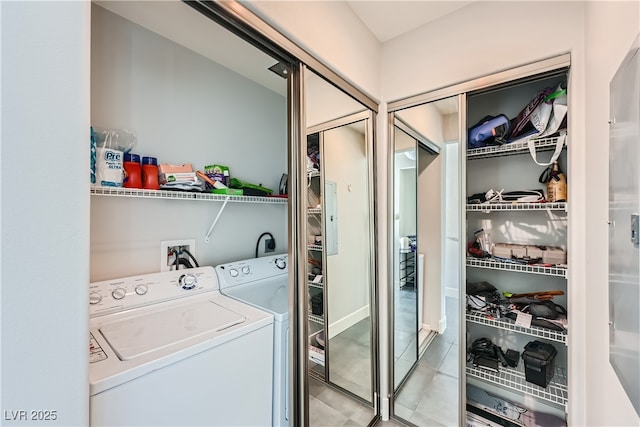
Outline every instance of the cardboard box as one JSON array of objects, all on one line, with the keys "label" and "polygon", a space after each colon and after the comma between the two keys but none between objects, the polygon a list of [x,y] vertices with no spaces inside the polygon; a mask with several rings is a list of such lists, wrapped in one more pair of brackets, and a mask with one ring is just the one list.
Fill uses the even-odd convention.
[{"label": "cardboard box", "polygon": [[193,172],[192,164],[175,165],[173,164],[161,164],[158,166],[159,174],[185,173]]},{"label": "cardboard box", "polygon": [[527,246],[526,249],[527,253],[527,257],[531,259],[535,259],[542,258],[543,256],[543,251],[540,247],[536,246]]},{"label": "cardboard box", "polygon": [[542,262],[546,264],[567,264],[567,256],[566,251],[560,248],[556,247],[547,247],[543,252],[542,258]]},{"label": "cardboard box", "polygon": [[517,258],[524,259],[527,255],[527,250],[526,246],[522,245],[513,245],[512,248],[512,255]]},{"label": "cardboard box", "polygon": [[512,251],[511,244],[501,243],[496,243],[493,248],[492,255],[497,257],[510,259],[512,256]]}]

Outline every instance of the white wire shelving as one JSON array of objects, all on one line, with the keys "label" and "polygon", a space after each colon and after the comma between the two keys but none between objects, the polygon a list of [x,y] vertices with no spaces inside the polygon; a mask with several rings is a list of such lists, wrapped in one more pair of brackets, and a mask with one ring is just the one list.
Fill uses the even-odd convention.
[{"label": "white wire shelving", "polygon": [[567,211],[567,202],[530,203],[502,202],[500,203],[493,203],[471,204],[466,204],[466,211],[471,212],[488,212],[511,211]]},{"label": "white wire shelving", "polygon": [[319,283],[311,281],[308,281],[308,286],[318,289],[324,289],[323,286],[323,284],[321,282]]},{"label": "white wire shelving", "polygon": [[[321,349],[311,344],[309,346],[309,360],[314,363],[324,368],[325,362],[325,353],[324,349]],[[310,368],[310,373],[315,374],[318,378],[323,379],[324,375],[320,372]]]},{"label": "white wire shelving", "polygon": [[557,342],[567,345],[567,334],[563,331],[557,331],[541,327],[533,326],[527,328],[522,326],[516,325],[514,321],[508,318],[500,319],[494,319],[479,311],[468,311],[466,314],[466,319],[467,321],[496,328],[519,333],[529,335],[535,337]]},{"label": "white wire shelving", "polygon": [[322,251],[323,249],[323,247],[319,245],[309,245],[307,246],[308,250],[313,251]]},{"label": "white wire shelving", "polygon": [[521,360],[517,368],[505,368],[500,365],[499,372],[496,373],[479,367],[474,367],[471,363],[467,364],[466,371],[469,377],[481,380],[490,383],[495,384],[553,403],[566,407],[568,399],[568,390],[566,369],[558,367],[555,368],[553,379],[546,388],[541,387],[535,384],[526,381],[526,376],[524,370],[524,362]]},{"label": "white wire shelving", "polygon": [[308,208],[307,212],[309,213],[307,214],[320,214],[322,213],[322,209],[320,208]]},{"label": "white wire shelving", "polygon": [[289,199],[282,197],[274,197],[244,196],[206,193],[182,191],[158,190],[135,189],[119,187],[106,187],[92,186],[90,191],[92,195],[122,197],[162,199],[175,199],[184,200],[228,202],[275,204],[287,204]]},{"label": "white wire shelving", "polygon": [[324,325],[324,320],[322,316],[315,315],[313,314],[309,314],[309,320],[313,321],[315,323],[319,324]]},{"label": "white wire shelving", "polygon": [[528,273],[552,276],[562,277],[566,278],[567,272],[567,268],[561,267],[547,267],[498,261],[491,259],[483,259],[467,257],[466,262],[466,267],[472,267],[508,271]]},{"label": "white wire shelving", "polygon": [[[498,157],[523,154],[529,153],[528,142],[530,138],[526,138],[515,142],[501,145],[500,145],[477,148],[467,150],[466,155],[468,160],[484,159],[485,158]],[[545,138],[533,139],[535,148],[537,152],[554,150],[558,142],[559,138],[564,138],[563,147],[566,147],[566,134],[562,134],[559,136]]]}]

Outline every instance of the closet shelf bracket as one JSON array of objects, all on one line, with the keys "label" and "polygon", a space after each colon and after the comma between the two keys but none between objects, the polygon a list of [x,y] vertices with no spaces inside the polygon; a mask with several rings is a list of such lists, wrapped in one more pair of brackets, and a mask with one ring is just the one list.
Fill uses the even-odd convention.
[{"label": "closet shelf bracket", "polygon": [[224,201],[214,220],[205,236],[205,242],[208,243],[210,242],[210,236],[227,204],[230,199],[230,196],[227,196]]}]

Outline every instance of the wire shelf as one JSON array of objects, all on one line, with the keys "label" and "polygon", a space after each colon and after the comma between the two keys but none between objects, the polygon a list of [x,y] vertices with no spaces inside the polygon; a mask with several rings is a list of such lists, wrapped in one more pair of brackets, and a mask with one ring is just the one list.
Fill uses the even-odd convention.
[{"label": "wire shelf", "polygon": [[[324,357],[325,359],[325,353],[324,349],[321,349],[315,346],[310,344],[309,347],[309,360],[320,366],[324,366],[325,362]],[[314,370],[308,371],[315,373],[319,378],[323,380],[324,378],[323,374]]]},{"label": "wire shelf", "polygon": [[313,251],[322,251],[323,249],[323,247],[319,245],[308,245],[308,250]]},{"label": "wire shelf", "polygon": [[322,283],[318,283],[310,281],[308,282],[308,286],[318,289],[323,289],[323,285]]},{"label": "wire shelf", "polygon": [[[516,142],[495,146],[490,146],[467,150],[467,154],[466,156],[468,160],[473,160],[486,158],[507,156],[525,154],[529,153],[528,142],[530,138],[526,138]],[[534,139],[534,145],[537,152],[554,150],[558,139],[564,135],[560,135],[560,136],[536,139]],[[566,147],[566,139],[563,146]]]},{"label": "wire shelf", "polygon": [[308,208],[308,214],[320,214],[322,213],[322,209],[320,208]]},{"label": "wire shelf", "polygon": [[466,262],[466,267],[473,267],[509,271],[528,273],[552,276],[562,277],[566,278],[567,268],[561,267],[546,267],[497,261],[490,259],[480,259],[467,257]]},{"label": "wire shelf", "polygon": [[324,325],[324,320],[322,316],[315,315],[313,314],[309,314],[309,320],[314,321],[312,322],[317,323],[323,325]]},{"label": "wire shelf", "polygon": [[524,371],[524,362],[520,361],[518,368],[505,368],[501,366],[498,373],[476,367],[471,364],[467,364],[466,371],[470,377],[498,385],[536,397],[540,399],[566,407],[568,399],[567,374],[565,368],[556,367],[553,379],[545,389],[527,381]]},{"label": "wire shelf", "polygon": [[485,212],[506,211],[525,211],[532,210],[539,211],[543,210],[548,211],[567,211],[567,202],[533,203],[520,203],[512,202],[514,203],[503,202],[501,203],[468,204],[466,206],[466,210],[470,212],[479,211]]},{"label": "wire shelf", "polygon": [[133,189],[118,187],[105,187],[91,186],[91,195],[123,197],[164,199],[174,199],[204,201],[214,201],[223,202],[228,199],[229,202],[251,203],[274,204],[288,204],[288,199],[284,197],[270,197],[229,195],[181,191],[158,190]]},{"label": "wire shelf", "polygon": [[496,328],[528,335],[565,344],[567,344],[567,336],[565,331],[556,331],[541,327],[533,326],[526,328],[515,324],[513,320],[507,318],[501,319],[494,319],[487,317],[484,313],[477,311],[468,311],[466,314],[466,320],[471,322]]}]

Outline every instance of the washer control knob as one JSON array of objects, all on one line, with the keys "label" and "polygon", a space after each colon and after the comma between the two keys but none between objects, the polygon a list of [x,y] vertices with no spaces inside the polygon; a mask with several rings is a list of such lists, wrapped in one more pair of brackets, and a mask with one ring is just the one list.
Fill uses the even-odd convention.
[{"label": "washer control knob", "polygon": [[275,262],[276,267],[282,270],[286,268],[286,260],[283,258],[277,258],[276,257]]},{"label": "washer control knob", "polygon": [[248,266],[243,266],[242,269],[241,268],[243,274],[249,274],[250,272],[250,267]]},{"label": "washer control knob", "polygon": [[126,291],[125,289],[120,287],[113,290],[111,294],[114,299],[119,300],[123,299],[126,295]]},{"label": "washer control knob", "polygon": [[179,282],[181,286],[184,290],[191,290],[195,288],[197,284],[197,279],[195,275],[191,274],[185,274],[180,277]]},{"label": "washer control knob", "polygon": [[236,269],[230,269],[229,272],[230,276],[232,277],[236,277],[240,274],[239,273]]},{"label": "washer control knob", "polygon": [[135,289],[136,294],[141,295],[145,295],[148,291],[148,286],[144,284],[140,284],[136,286]]},{"label": "washer control knob", "polygon": [[102,295],[99,292],[95,291],[93,292],[91,292],[89,298],[89,302],[92,306],[93,305],[100,303],[102,299]]}]

